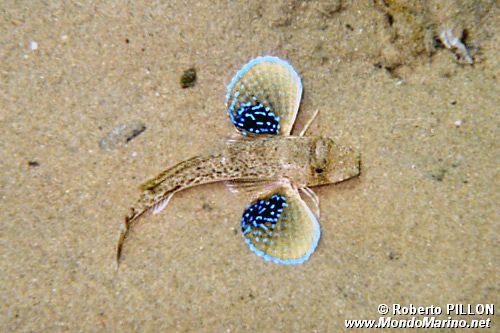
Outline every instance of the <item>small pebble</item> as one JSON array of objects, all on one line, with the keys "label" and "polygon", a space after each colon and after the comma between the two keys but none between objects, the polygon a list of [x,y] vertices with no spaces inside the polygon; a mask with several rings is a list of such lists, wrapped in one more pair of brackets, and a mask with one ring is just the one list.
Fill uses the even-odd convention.
[{"label": "small pebble", "polygon": [[439,182],[442,182],[447,172],[447,170],[442,168],[440,169],[431,174],[431,178]]},{"label": "small pebble", "polygon": [[31,40],[29,46],[31,50],[36,50],[38,48],[38,44],[37,42],[32,40],[32,42]]},{"label": "small pebble", "polygon": [[[465,61],[467,63],[471,65],[475,62],[474,61],[468,49],[463,42],[460,37],[457,37],[454,33],[453,29],[447,28],[448,29],[443,29],[439,35],[439,37],[444,46],[449,49],[455,49],[457,54],[461,56]],[[462,32],[459,34],[463,36],[463,30],[459,30]]]},{"label": "small pebble", "polygon": [[194,86],[196,82],[196,69],[194,68],[190,68],[186,70],[185,70],[182,75],[180,79],[180,83],[182,88],[184,89],[189,88]]},{"label": "small pebble", "polygon": [[34,160],[30,160],[29,162],[28,160],[28,166],[32,167],[36,167],[40,166],[40,163],[38,161]]},{"label": "small pebble", "polygon": [[145,124],[141,121],[134,121],[127,124],[120,125],[112,130],[103,138],[99,141],[99,145],[101,149],[106,150],[111,150],[117,148],[117,147],[126,145],[129,142],[146,130]]},{"label": "small pebble", "polygon": [[456,127],[460,127],[463,123],[463,120],[459,119],[455,121],[454,124]]}]

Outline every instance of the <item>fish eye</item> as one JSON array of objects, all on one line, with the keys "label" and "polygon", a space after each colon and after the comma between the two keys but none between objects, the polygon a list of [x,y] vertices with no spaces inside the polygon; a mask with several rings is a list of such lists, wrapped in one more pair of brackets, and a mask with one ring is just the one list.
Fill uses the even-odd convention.
[{"label": "fish eye", "polygon": [[324,169],[323,171],[323,168],[317,168],[316,167],[315,172],[319,174],[323,173]]}]

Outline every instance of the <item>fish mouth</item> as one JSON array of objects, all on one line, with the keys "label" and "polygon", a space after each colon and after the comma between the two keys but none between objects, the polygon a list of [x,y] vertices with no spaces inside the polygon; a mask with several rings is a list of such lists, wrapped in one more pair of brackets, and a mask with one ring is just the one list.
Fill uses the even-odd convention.
[{"label": "fish mouth", "polygon": [[335,183],[345,181],[358,176],[361,174],[361,157],[360,153],[355,152],[351,150],[347,154],[343,156],[339,162],[340,166],[339,170],[334,180]]},{"label": "fish mouth", "polygon": [[354,161],[354,167],[351,174],[350,175],[347,179],[358,177],[361,173],[361,155],[358,151],[358,153],[355,153]]}]

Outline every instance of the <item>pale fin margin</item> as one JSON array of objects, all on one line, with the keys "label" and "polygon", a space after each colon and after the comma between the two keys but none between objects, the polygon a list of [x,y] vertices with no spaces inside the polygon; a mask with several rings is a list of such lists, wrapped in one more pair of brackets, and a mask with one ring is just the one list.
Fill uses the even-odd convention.
[{"label": "pale fin margin", "polygon": [[174,194],[173,192],[153,206],[152,209],[153,214],[157,214],[159,213],[166,208]]}]

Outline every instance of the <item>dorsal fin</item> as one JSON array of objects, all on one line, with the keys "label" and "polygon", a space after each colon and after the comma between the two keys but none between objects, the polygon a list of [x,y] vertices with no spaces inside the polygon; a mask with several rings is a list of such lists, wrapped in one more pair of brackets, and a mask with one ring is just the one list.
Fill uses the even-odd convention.
[{"label": "dorsal fin", "polygon": [[194,163],[199,163],[203,158],[199,156],[193,157],[182,162],[181,162],[174,166],[163,171],[153,178],[148,180],[140,185],[139,188],[140,190],[144,191],[153,189],[164,181],[168,177],[185,168],[187,164]]}]

